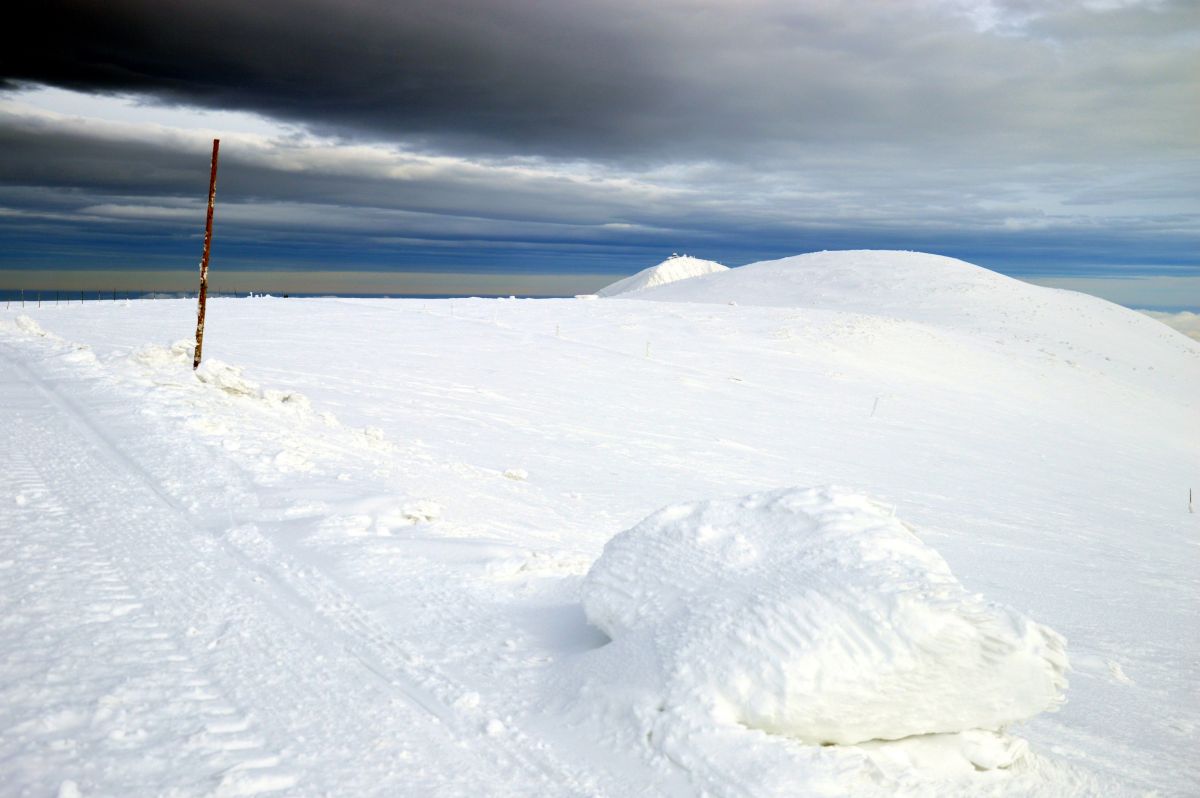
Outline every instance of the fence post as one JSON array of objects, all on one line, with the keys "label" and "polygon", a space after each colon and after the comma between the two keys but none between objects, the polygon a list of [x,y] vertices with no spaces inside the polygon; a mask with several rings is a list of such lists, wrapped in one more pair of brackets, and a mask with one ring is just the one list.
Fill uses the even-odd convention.
[{"label": "fence post", "polygon": [[214,138],[211,161],[210,182],[202,260],[200,266],[200,287],[198,297],[198,312],[193,369],[197,369],[201,361],[205,318],[207,287],[207,280],[212,232],[218,162],[219,140]]}]

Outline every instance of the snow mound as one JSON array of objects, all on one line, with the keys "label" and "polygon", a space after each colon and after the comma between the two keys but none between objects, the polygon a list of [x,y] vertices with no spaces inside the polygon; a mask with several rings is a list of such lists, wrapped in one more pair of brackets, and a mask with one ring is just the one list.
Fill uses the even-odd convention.
[{"label": "snow mound", "polygon": [[1054,290],[1035,286],[961,260],[927,253],[883,250],[855,250],[815,252],[750,264],[668,287],[644,286],[656,289],[638,295],[642,299],[767,306],[803,306],[873,313],[889,308],[907,310],[984,302],[991,306],[999,295],[1015,298],[1031,294],[1047,294]]},{"label": "snow mound", "polygon": [[993,730],[1058,706],[1063,700],[1067,662],[1063,637],[1019,614],[964,590],[944,560],[882,506],[865,497],[834,488],[780,490],[723,501],[708,501],[667,507],[611,540],[584,580],[581,598],[588,619],[626,649],[623,659],[658,668],[665,709],[694,713],[811,743],[853,743],[976,729]]},{"label": "snow mound", "polygon": [[[629,294],[631,300],[799,309],[808,320],[829,312],[857,316],[843,320],[847,326],[864,325],[880,337],[928,334],[915,326],[950,332],[958,341],[993,350],[996,343],[1006,348],[1006,359],[1017,353],[1035,360],[1055,359],[1069,368],[1108,374],[1138,390],[1189,401],[1195,394],[1194,379],[1188,378],[1200,364],[1200,345],[1143,314],[1087,294],[1030,284],[958,259],[918,252],[864,250],[819,252],[751,264]],[[918,344],[903,345],[899,337],[890,352],[902,361]],[[870,353],[873,359],[885,353],[878,347]]]},{"label": "snow mound", "polygon": [[240,396],[259,397],[262,393],[260,386],[242,376],[242,369],[214,358],[209,358],[201,363],[195,371],[195,376],[202,382],[213,386],[231,395]]},{"label": "snow mound", "polygon": [[602,288],[596,293],[602,297],[610,297],[677,282],[712,273],[728,271],[728,267],[716,262],[688,256],[673,255],[665,261]]},{"label": "snow mound", "polygon": [[[204,360],[194,372],[194,377],[199,383],[212,387],[225,396],[258,400],[269,406],[304,415],[314,415],[311,404],[306,397],[296,392],[263,388],[243,375],[243,369],[212,357]],[[147,345],[132,353],[129,357],[130,361],[152,372],[176,372],[185,368],[190,370],[194,353],[194,342],[180,339],[169,347]],[[326,426],[336,426],[337,421],[331,414],[321,414]]]},{"label": "snow mound", "polygon": [[194,357],[194,342],[187,340],[178,340],[168,348],[156,345],[147,345],[132,353],[131,358],[134,362],[151,369],[163,369],[186,365],[191,367]]},{"label": "snow mound", "polygon": [[248,397],[261,400],[270,406],[306,415],[312,415],[311,402],[304,396],[294,392],[262,388],[256,383],[244,377],[242,368],[228,364],[215,358],[210,358],[203,361],[194,374],[200,382],[211,385],[229,395],[237,397]]}]

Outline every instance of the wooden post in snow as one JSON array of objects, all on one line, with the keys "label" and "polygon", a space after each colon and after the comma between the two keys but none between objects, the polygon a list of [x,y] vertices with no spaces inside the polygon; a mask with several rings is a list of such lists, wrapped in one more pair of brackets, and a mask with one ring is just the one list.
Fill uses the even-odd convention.
[{"label": "wooden post in snow", "polygon": [[194,356],[193,369],[197,369],[201,361],[205,316],[207,289],[207,279],[212,231],[218,161],[219,139],[214,139],[213,144],[206,224],[202,260],[200,266],[200,285],[198,297],[198,316]]}]

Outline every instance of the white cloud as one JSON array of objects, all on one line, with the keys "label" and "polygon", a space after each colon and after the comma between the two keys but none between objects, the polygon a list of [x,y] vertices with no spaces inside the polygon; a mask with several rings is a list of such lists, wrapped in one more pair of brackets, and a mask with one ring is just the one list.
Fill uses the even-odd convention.
[{"label": "white cloud", "polygon": [[59,116],[81,120],[104,120],[126,124],[211,132],[249,133],[275,137],[290,134],[299,130],[296,126],[284,124],[265,116],[241,111],[215,110],[175,104],[170,105],[129,94],[91,94],[45,86],[31,86],[0,100],[0,107],[35,109]]},{"label": "white cloud", "polygon": [[1200,341],[1200,314],[1185,311],[1176,313],[1171,313],[1146,310],[1140,310],[1140,312],[1157,320],[1195,340]]}]

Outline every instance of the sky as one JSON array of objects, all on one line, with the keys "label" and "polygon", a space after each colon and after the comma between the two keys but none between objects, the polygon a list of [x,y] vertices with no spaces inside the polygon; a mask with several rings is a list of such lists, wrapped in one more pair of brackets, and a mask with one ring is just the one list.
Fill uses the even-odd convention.
[{"label": "sky", "polygon": [[222,139],[211,272],[215,287],[262,280],[267,291],[314,284],[317,272],[348,293],[573,293],[591,290],[680,252],[735,265],[814,250],[876,248],[920,250],[958,257],[1004,273],[1148,307],[1200,308],[1200,4],[1192,0],[655,0],[237,0],[185,3],[174,0],[50,0],[0,35],[0,288],[69,288],[81,281],[190,284],[200,257],[212,138]]}]

